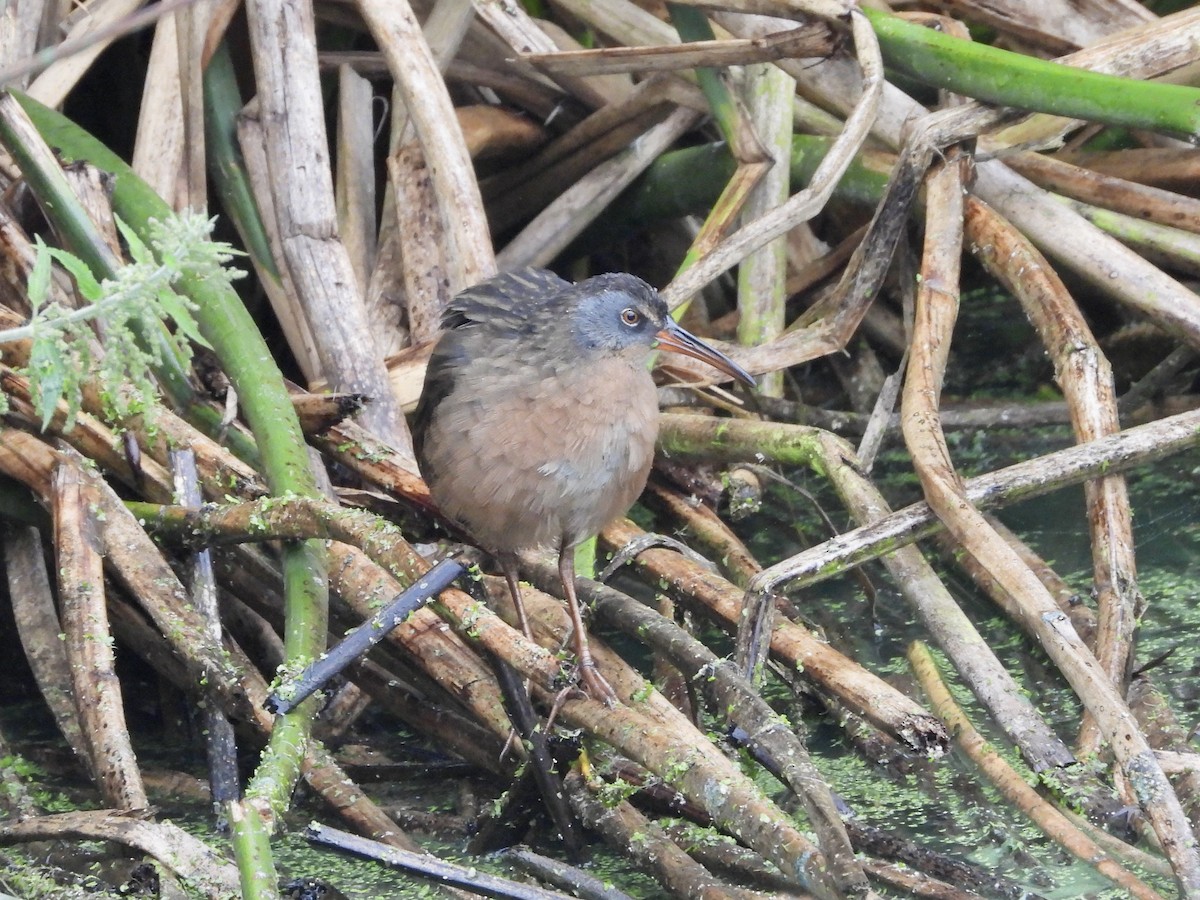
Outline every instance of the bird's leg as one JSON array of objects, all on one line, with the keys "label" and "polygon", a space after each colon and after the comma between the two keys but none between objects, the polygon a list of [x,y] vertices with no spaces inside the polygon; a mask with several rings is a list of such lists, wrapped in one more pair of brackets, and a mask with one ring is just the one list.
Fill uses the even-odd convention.
[{"label": "bird's leg", "polygon": [[[531,629],[524,608],[519,582],[519,574],[516,559],[505,555],[498,558],[513,601],[521,630],[526,638],[533,640]],[[502,761],[521,739],[515,726],[510,731],[499,757]],[[531,689],[531,682],[528,678],[523,680],[524,693],[529,696]]]},{"label": "bird's leg", "polygon": [[575,589],[574,556],[574,546],[564,544],[559,553],[559,571],[568,605],[574,631],[575,649],[580,678],[586,692],[591,698],[602,702],[607,706],[614,706],[617,701],[616,694],[605,678],[600,674],[591,655],[588,639]]},{"label": "bird's leg", "polygon": [[521,630],[526,637],[533,640],[532,634],[523,603],[519,582],[519,576],[517,564],[515,559],[504,555],[499,561],[513,601]]}]

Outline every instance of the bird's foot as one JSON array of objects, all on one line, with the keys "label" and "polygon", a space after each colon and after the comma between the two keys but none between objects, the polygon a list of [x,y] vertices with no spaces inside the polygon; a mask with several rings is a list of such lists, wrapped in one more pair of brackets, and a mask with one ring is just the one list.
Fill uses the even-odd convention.
[{"label": "bird's foot", "polygon": [[[581,696],[596,700],[611,708],[616,705],[618,698],[606,679],[601,675],[593,662],[589,662],[588,666],[580,665],[575,672],[581,683],[569,685],[558,692],[552,703],[545,727],[548,732],[555,722],[564,702],[571,696]],[[586,672],[591,672],[592,679],[587,679]]]},{"label": "bird's foot", "polygon": [[602,703],[607,707],[612,707],[616,705],[618,699],[616,693],[608,682],[600,673],[594,662],[590,657],[580,661],[577,672],[583,692],[589,697]]}]

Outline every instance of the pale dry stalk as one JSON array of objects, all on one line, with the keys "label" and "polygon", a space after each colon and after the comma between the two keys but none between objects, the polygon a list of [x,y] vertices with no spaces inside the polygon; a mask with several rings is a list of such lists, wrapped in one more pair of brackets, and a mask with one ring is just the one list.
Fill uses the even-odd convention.
[{"label": "pale dry stalk", "polygon": [[928,218],[911,358],[902,407],[903,432],[928,501],[952,535],[1026,608],[1025,621],[1094,717],[1169,860],[1184,896],[1200,897],[1200,856],[1188,822],[1176,796],[1128,708],[1041,582],[967,501],[938,424],[937,406],[956,312],[962,233],[962,184],[957,160],[938,166],[928,182],[927,205],[939,213]]},{"label": "pale dry stalk", "polygon": [[[1121,431],[1111,366],[1062,281],[1045,260],[1017,230],[994,214],[983,202],[971,197],[966,206],[965,229],[977,259],[1018,299],[1053,360],[1057,380],[1068,402],[1077,442],[1098,439]],[[1094,648],[1098,660],[1116,689],[1124,692],[1136,625],[1145,603],[1138,588],[1130,505],[1124,475],[1110,474],[1085,483],[1093,563],[1093,586],[1099,612],[1099,627]],[[1081,733],[1079,751],[1085,755],[1098,752],[1101,737],[1089,716]]]}]

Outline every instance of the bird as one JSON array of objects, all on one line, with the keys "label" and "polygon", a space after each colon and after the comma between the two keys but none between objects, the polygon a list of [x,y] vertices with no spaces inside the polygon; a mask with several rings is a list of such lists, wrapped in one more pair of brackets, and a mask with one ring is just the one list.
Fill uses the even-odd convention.
[{"label": "bird", "polygon": [[573,284],[546,269],[527,268],[494,276],[460,292],[448,302],[413,421],[414,451],[434,501],[443,513],[495,557],[505,577],[523,633],[532,637],[521,596],[517,563],[519,552],[539,548],[554,549],[572,626],[578,677],[585,694],[611,707],[616,694],[595,666],[575,591],[574,549],[632,506],[644,488],[652,462],[659,417],[656,389],[648,364],[656,347],[700,359],[728,376],[754,387],[754,378],[733,361],[674,322],[661,295],[641,278],[625,273],[601,274]]}]

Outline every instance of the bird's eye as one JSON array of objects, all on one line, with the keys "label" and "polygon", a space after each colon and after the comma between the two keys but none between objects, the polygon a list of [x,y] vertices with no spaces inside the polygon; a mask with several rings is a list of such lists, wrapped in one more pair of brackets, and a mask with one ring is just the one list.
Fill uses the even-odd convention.
[{"label": "bird's eye", "polygon": [[623,324],[632,327],[638,325],[641,321],[642,317],[640,312],[633,308],[625,308],[621,313],[621,320]]}]

